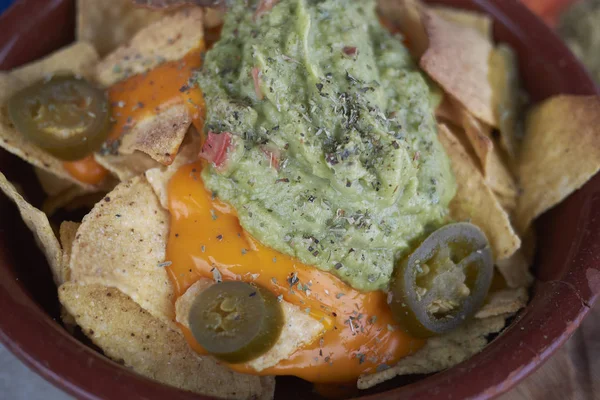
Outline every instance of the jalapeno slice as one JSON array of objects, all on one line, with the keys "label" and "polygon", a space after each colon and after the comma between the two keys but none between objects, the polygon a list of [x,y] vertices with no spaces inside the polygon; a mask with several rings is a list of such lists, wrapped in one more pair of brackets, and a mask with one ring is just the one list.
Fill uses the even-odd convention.
[{"label": "jalapeno slice", "polygon": [[390,305],[395,318],[410,335],[423,338],[446,333],[458,327],[471,317],[482,305],[490,287],[493,275],[493,261],[490,247],[484,233],[476,226],[469,223],[455,223],[443,227],[434,232],[411,254],[397,265],[391,284],[392,301]]},{"label": "jalapeno slice", "polygon": [[110,129],[110,113],[105,93],[92,85],[82,78],[66,75],[53,77],[36,83],[22,90],[11,97],[7,103],[8,115],[18,131],[31,141],[51,154],[63,160],[70,161],[81,159],[100,148],[106,139]]},{"label": "jalapeno slice", "polygon": [[274,294],[264,288],[240,281],[228,281],[210,286],[197,296],[190,310],[189,320],[192,333],[197,342],[211,354],[220,359],[232,363],[239,363],[249,361],[263,354],[271,348],[278,339],[282,329],[284,320],[282,308]]}]

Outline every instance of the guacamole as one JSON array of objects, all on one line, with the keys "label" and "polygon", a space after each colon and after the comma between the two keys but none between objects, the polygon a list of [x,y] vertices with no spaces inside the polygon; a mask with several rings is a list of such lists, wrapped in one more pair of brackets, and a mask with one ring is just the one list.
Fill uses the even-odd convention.
[{"label": "guacamole", "polygon": [[197,82],[204,92],[207,110],[206,131],[231,136],[224,163],[204,168],[202,175],[206,187],[221,199],[234,207],[245,230],[265,245],[336,275],[356,289],[367,291],[387,288],[396,261],[405,254],[413,242],[446,222],[449,202],[455,194],[455,184],[447,156],[438,140],[428,86],[400,39],[391,35],[381,26],[375,13],[375,1],[333,0],[281,0],[268,12],[258,15],[242,1],[234,2],[227,15],[220,41],[208,52]]}]

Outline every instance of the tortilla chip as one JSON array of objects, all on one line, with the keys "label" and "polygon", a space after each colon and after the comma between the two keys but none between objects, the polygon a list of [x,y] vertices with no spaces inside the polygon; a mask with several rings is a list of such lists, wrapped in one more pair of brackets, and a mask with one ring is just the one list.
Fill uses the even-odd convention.
[{"label": "tortilla chip", "polygon": [[[190,52],[203,46],[202,9],[185,9],[164,18],[138,32],[128,45],[120,47],[99,63],[97,67],[97,78],[104,86],[109,86],[132,75],[146,72],[164,62],[178,60]],[[172,162],[192,121],[192,117],[186,104],[180,103],[167,104],[135,120],[126,133],[121,136],[118,149],[111,155],[99,155],[95,158],[109,170],[120,169],[112,164],[126,162],[118,156],[135,154],[136,150],[146,154],[161,164],[168,165]],[[134,162],[136,172],[145,172]],[[123,180],[122,174],[116,173],[118,177]]]},{"label": "tortilla chip", "polygon": [[75,239],[77,231],[81,224],[79,223],[69,221],[65,221],[60,224],[59,236],[60,242],[62,249],[62,256],[61,271],[62,283],[67,282],[71,280],[70,260],[72,251],[73,243]]},{"label": "tortilla chip", "polygon": [[77,0],[77,25],[76,36],[78,40],[86,41],[92,44],[102,57],[128,41],[141,29],[162,18],[163,13],[135,7],[130,0]]},{"label": "tortilla chip", "polygon": [[187,143],[183,144],[173,163],[167,167],[149,169],[144,174],[158,197],[163,208],[168,209],[168,184],[173,175],[178,171],[181,166],[188,164],[197,160],[201,147],[201,143],[200,136],[195,129],[191,128],[188,134]]},{"label": "tortilla chip", "polygon": [[457,127],[461,127],[463,123],[462,117],[461,113],[457,110],[455,105],[451,99],[445,94],[440,104],[435,108],[435,116],[438,122],[443,123],[448,123],[453,125]]},{"label": "tortilla chip", "polygon": [[452,332],[442,336],[430,338],[425,345],[413,355],[403,358],[394,366],[380,372],[360,377],[357,384],[359,389],[367,389],[399,375],[422,374],[437,372],[454,366],[478,353],[488,344],[487,335],[498,332],[504,328],[505,324],[504,315],[483,319],[475,319]]},{"label": "tortilla chip", "polygon": [[134,177],[139,175],[152,168],[158,168],[162,166],[160,163],[154,160],[146,154],[138,151],[136,151],[128,155],[108,155],[94,154],[94,157],[99,164],[109,171],[121,181],[126,181]]},{"label": "tortilla chip", "polygon": [[[42,188],[48,197],[43,201],[42,210],[49,216],[53,215],[57,210],[65,206],[78,197],[89,193],[86,189],[74,184],[70,181],[58,177],[46,171],[39,168],[34,168],[34,170]],[[93,206],[94,203],[89,206]]]},{"label": "tortilla chip", "polygon": [[101,285],[80,285],[70,282],[59,287],[59,300],[74,317],[85,334],[97,345],[102,348],[107,356],[145,376],[163,383],[204,395],[236,399],[273,398],[274,378],[264,378],[236,373],[219,364],[210,357],[200,357],[191,350],[181,333],[170,329],[169,326],[143,309],[130,298],[114,288],[108,288]]},{"label": "tortilla chip", "polygon": [[378,0],[377,3],[379,15],[383,15],[388,20],[398,26],[402,33],[407,39],[409,49],[415,58],[420,59],[427,49],[429,45],[429,40],[424,26],[422,14],[425,7],[417,0]]},{"label": "tortilla chip", "polygon": [[420,59],[420,67],[448,93],[462,104],[470,113],[491,126],[496,126],[497,122],[495,116],[492,98],[492,88],[488,80],[489,70],[489,60],[493,47],[492,42],[475,29],[448,21],[440,16],[434,11],[422,8],[422,21],[426,31],[429,42],[428,48]]},{"label": "tortilla chip", "polygon": [[500,315],[513,314],[526,306],[528,299],[528,294],[525,287],[521,287],[516,289],[508,289],[502,290],[492,293],[490,293],[485,303],[479,311],[475,314],[475,318],[482,319],[488,318]]},{"label": "tortilla chip", "polygon": [[66,190],[71,188],[75,186],[71,181],[63,179],[47,171],[40,168],[34,167],[34,171],[43,190],[49,196],[55,196]]},{"label": "tortilla chip", "polygon": [[450,204],[450,216],[457,221],[470,221],[481,228],[488,238],[495,260],[501,260],[509,257],[521,246],[521,241],[512,228],[508,215],[487,185],[480,171],[463,146],[445,125],[439,125],[439,132],[438,136],[450,159],[457,184],[457,192]]},{"label": "tortilla chip", "polygon": [[44,254],[51,269],[55,283],[58,285],[62,282],[62,251],[59,243],[46,215],[38,209],[32,206],[21,196],[13,185],[8,181],[4,175],[0,172],[0,190],[16,205],[23,220],[34,236],[37,244]]},{"label": "tortilla chip", "polygon": [[216,6],[224,2],[221,0],[209,0],[211,1],[203,0],[133,0],[133,3],[137,6],[156,10],[177,9],[184,6],[191,5],[212,5]]},{"label": "tortilla chip", "polygon": [[467,150],[473,150],[472,157],[481,168],[487,184],[494,193],[504,209],[511,213],[516,208],[518,189],[515,181],[504,159],[504,155],[493,137],[489,126],[479,121],[459,104],[446,95],[444,99],[436,109],[435,114],[438,121],[448,123],[454,126],[463,128],[464,137],[454,128],[454,132],[463,143]]},{"label": "tortilla chip", "polygon": [[150,114],[144,118],[136,122],[133,126],[126,134],[122,135],[120,145],[118,149],[119,154],[127,155],[133,153],[137,150],[147,154],[155,160],[165,165],[171,164],[179,149],[181,143],[192,122],[191,116],[186,104],[173,104],[161,110],[155,114]]},{"label": "tortilla chip", "polygon": [[429,9],[446,20],[462,26],[469,27],[479,32],[480,34],[491,42],[492,40],[492,34],[493,20],[489,15],[476,12],[443,6],[433,6]]},{"label": "tortilla chip", "polygon": [[532,265],[534,260],[536,250],[537,240],[537,234],[534,227],[530,226],[526,232],[521,235],[522,243],[520,250],[522,250],[523,254],[529,265]]},{"label": "tortilla chip", "polygon": [[176,315],[176,321],[184,326],[189,329],[189,315],[191,308],[193,302],[197,295],[206,289],[214,284],[214,281],[207,279],[199,279],[186,290],[184,294],[179,297],[175,303]]},{"label": "tortilla chip", "polygon": [[520,249],[506,259],[496,261],[496,266],[505,279],[508,287],[512,288],[527,287],[534,281],[533,275],[531,274],[530,269],[531,263],[522,249]]},{"label": "tortilla chip", "polygon": [[224,22],[225,10],[218,8],[204,8],[204,28],[207,29],[215,28],[221,26]]},{"label": "tortilla chip", "polygon": [[166,61],[172,61],[181,59],[189,52],[202,46],[203,40],[203,11],[199,8],[189,8],[180,11],[170,16],[166,16],[141,30],[134,36],[129,44],[118,48],[102,60],[96,67],[96,77],[99,83],[107,87],[130,76],[148,71]]},{"label": "tortilla chip", "polygon": [[[58,210],[63,209],[69,211],[81,209],[89,210],[99,201],[100,201],[109,190],[104,190],[104,184],[102,191],[89,192],[78,187],[74,186],[55,196],[51,196],[45,199],[42,206],[42,211],[49,216],[53,216]],[[111,186],[113,187],[117,185],[111,178],[106,186],[107,188]]]},{"label": "tortilla chip", "polygon": [[600,125],[600,98],[596,96],[583,96],[561,95],[545,101],[529,113],[519,161],[519,175],[523,192],[518,205],[515,220],[520,231],[524,232],[535,218],[562,201],[596,174],[600,168],[600,137],[597,130]]},{"label": "tortilla chip", "polygon": [[43,212],[48,216],[52,216],[55,212],[71,202],[76,198],[83,195],[90,193],[87,191],[79,187],[75,186],[71,186],[71,187],[62,192],[52,196],[47,197],[44,201],[42,207]]},{"label": "tortilla chip", "polygon": [[97,62],[97,55],[91,45],[81,42],[62,49],[45,58],[14,70],[9,73],[0,73],[0,147],[21,158],[34,166],[39,168],[58,178],[61,182],[59,187],[50,189],[46,187],[47,192],[57,191],[65,186],[67,182],[90,191],[97,190],[94,186],[82,183],[72,177],[64,167],[62,161],[44,151],[29,141],[17,130],[9,119],[5,105],[8,99],[17,92],[35,82],[55,73],[66,72],[83,75],[88,74],[93,64]]},{"label": "tortilla chip", "polygon": [[496,119],[492,99],[492,88],[488,79],[489,71],[489,60],[493,47],[491,35],[491,19],[481,14],[438,7],[428,8],[416,0],[379,0],[378,5],[382,14],[391,19],[398,25],[405,36],[412,53],[420,61],[420,65],[427,74],[472,114],[489,125],[496,127]]},{"label": "tortilla chip", "polygon": [[[70,279],[70,266],[69,266],[72,247],[72,244],[75,239],[76,233],[81,223],[77,223],[68,221],[64,221],[60,226],[60,230],[59,239],[62,250],[61,272],[62,282],[68,282]],[[69,333],[73,334],[77,325],[74,317],[67,311],[65,307],[61,305],[61,319],[65,327]]]},{"label": "tortilla chip", "polygon": [[64,205],[63,209],[70,212],[80,210],[89,210],[102,199],[107,194],[104,192],[100,192],[96,193],[91,193],[76,197],[71,201]]},{"label": "tortilla chip", "polygon": [[[247,362],[247,365],[257,371],[261,371],[267,368],[274,366],[291,355],[298,349],[315,341],[323,332],[324,326],[298,307],[285,301],[281,301],[285,322],[279,338],[272,348],[257,358]],[[189,329],[189,313],[193,302],[198,294],[213,284],[211,280],[205,279],[197,282],[188,289],[176,302],[176,307],[177,321]]]},{"label": "tortilla chip", "polygon": [[177,10],[182,7],[191,6],[202,6],[205,14],[205,27],[211,28],[222,25],[225,12],[225,8],[227,5],[224,0],[214,0],[210,1],[204,0],[133,0],[133,3],[140,8],[147,8],[156,11],[162,11]]},{"label": "tortilla chip", "polygon": [[503,277],[506,284],[509,288],[529,287],[533,283],[534,279],[529,267],[533,264],[535,254],[536,236],[534,229],[530,227],[525,234],[521,235],[522,245],[512,256],[504,260],[497,260],[496,267]]},{"label": "tortilla chip", "polygon": [[144,177],[136,177],[131,180],[120,184],[102,200],[84,217],[73,246],[70,264],[72,281],[81,284],[98,284],[117,288],[131,298],[152,315],[167,324],[174,324],[173,295],[172,287],[165,269],[161,264],[165,261],[169,224],[169,214],[160,205],[151,187]]},{"label": "tortilla chip", "polygon": [[87,79],[93,78],[94,67],[98,60],[98,54],[91,44],[84,41],[80,41],[60,49],[43,58],[10,71],[10,75],[28,85],[45,78],[54,74],[67,73],[83,76]]},{"label": "tortilla chip", "polygon": [[509,170],[502,158],[501,152],[492,137],[491,128],[479,121],[465,110],[461,111],[464,130],[479,160],[486,181],[493,192],[499,195],[499,199],[505,208],[510,210],[515,209],[518,191],[515,180]]},{"label": "tortilla chip", "polygon": [[500,142],[512,161],[516,162],[518,156],[520,143],[518,138],[519,124],[519,111],[522,107],[520,82],[517,57],[514,51],[506,44],[501,44],[493,50],[490,61],[490,81],[493,88],[493,101],[500,134]]}]

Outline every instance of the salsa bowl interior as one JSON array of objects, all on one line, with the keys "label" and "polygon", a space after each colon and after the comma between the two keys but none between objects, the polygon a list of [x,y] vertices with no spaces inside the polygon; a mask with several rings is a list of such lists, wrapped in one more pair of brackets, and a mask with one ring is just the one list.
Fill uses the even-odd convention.
[{"label": "salsa bowl interior", "polygon": [[[438,399],[475,397],[490,398],[508,389],[542,363],[577,327],[600,291],[600,176],[596,176],[557,207],[544,215],[537,223],[538,245],[534,271],[537,281],[532,290],[530,303],[504,332],[480,354],[447,371],[428,376],[399,377],[359,394],[379,399],[406,398]],[[164,386],[142,377],[103,357],[80,335],[82,342],[73,338],[60,324],[60,311],[55,288],[46,262],[15,208],[4,196],[0,197],[0,340],[29,366],[54,384],[81,398],[149,398],[196,399],[200,396]],[[597,89],[583,68],[554,34],[517,0],[444,0],[436,3],[490,13],[495,19],[494,37],[513,46],[519,55],[520,69],[525,87],[534,102],[556,94],[597,94]],[[73,40],[75,9],[73,0],[21,0],[0,18],[0,69],[6,70],[45,55]],[[18,182],[35,205],[41,205],[42,193],[32,169],[24,162],[0,150],[0,168],[10,180]],[[277,379],[276,398],[304,399],[314,397],[312,385],[295,378]]]}]

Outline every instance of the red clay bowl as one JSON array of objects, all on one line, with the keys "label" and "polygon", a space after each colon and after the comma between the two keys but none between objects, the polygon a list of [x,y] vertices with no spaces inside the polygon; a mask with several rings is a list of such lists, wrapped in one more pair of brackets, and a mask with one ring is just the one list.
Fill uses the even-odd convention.
[{"label": "red clay bowl", "polygon": [[[507,390],[532,372],[572,335],[600,292],[600,176],[596,176],[582,188],[538,221],[539,249],[534,267],[537,278],[530,304],[515,319],[510,327],[481,353],[449,370],[429,376],[393,380],[365,394],[367,399],[459,399],[470,398],[489,399]],[[56,293],[46,263],[12,205],[0,195],[0,340],[28,366],[57,386],[80,398],[198,399],[203,397],[162,385],[140,376],[109,360],[69,335],[59,323]],[[519,53],[521,71],[526,88],[535,102],[559,93],[588,95],[599,93],[590,77],[553,32],[516,0],[444,0],[437,3],[487,12],[495,18],[495,35],[498,40],[510,43]],[[0,18],[0,69],[9,69],[42,56],[73,40],[74,2],[66,0],[21,0]],[[41,194],[31,170],[26,164],[5,153],[0,153],[0,168],[9,178],[20,182],[31,198],[40,198]],[[290,399],[314,398],[309,385],[293,378],[280,378],[276,395]]]}]

